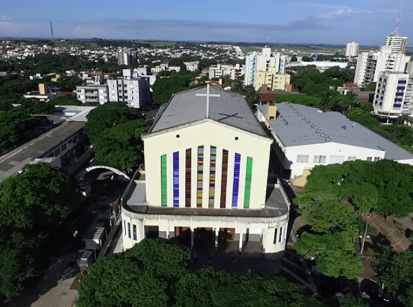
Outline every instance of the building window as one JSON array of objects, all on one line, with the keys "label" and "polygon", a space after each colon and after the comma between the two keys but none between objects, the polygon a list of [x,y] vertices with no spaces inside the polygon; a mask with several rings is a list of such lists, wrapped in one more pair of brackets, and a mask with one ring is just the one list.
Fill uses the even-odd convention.
[{"label": "building window", "polygon": [[131,238],[131,229],[129,221],[128,224],[128,237]]},{"label": "building window", "polygon": [[125,235],[127,234],[126,221],[124,221],[124,225]]},{"label": "building window", "polygon": [[173,155],[173,206],[175,207],[179,207],[179,152],[174,152]]},{"label": "building window", "polygon": [[235,153],[235,160],[234,171],[233,188],[232,207],[237,207],[238,201],[239,184],[240,174],[240,167],[241,155],[237,153]]},{"label": "building window", "polygon": [[220,208],[225,208],[226,204],[226,200],[227,182],[228,160],[228,152],[227,150],[223,150],[222,159],[222,170],[221,187],[221,191]]},{"label": "building window", "polygon": [[191,161],[191,149],[187,149],[186,152],[186,161],[185,180],[185,207],[191,207]]},{"label": "building window", "polygon": [[56,149],[54,153],[55,156],[58,156],[60,153],[60,149]]},{"label": "building window", "polygon": [[66,150],[67,146],[68,145],[64,144],[61,146],[61,150],[63,151]]},{"label": "building window", "polygon": [[209,190],[209,208],[213,208],[214,206],[215,189],[216,171],[216,147],[211,146],[210,151],[210,171]]},{"label": "building window", "polygon": [[244,208],[249,208],[250,202],[251,184],[252,176],[252,172],[253,158],[249,157],[247,157],[246,176],[245,190],[244,197]]},{"label": "building window", "polygon": [[367,157],[367,161],[372,161],[372,157]]},{"label": "building window", "polygon": [[278,229],[276,227],[275,229],[273,243],[276,244],[277,242],[277,233]]},{"label": "building window", "polygon": [[280,227],[279,238],[279,242],[283,241],[282,240],[283,227]]},{"label": "building window", "polygon": [[167,206],[167,157],[166,155],[162,155],[161,158],[161,202],[162,206]]},{"label": "building window", "polygon": [[199,146],[198,148],[198,152],[197,171],[197,207],[202,207],[203,185],[203,176],[204,156],[204,146]]},{"label": "building window", "polygon": [[374,161],[379,161],[380,159],[380,157],[376,157],[375,156]]},{"label": "building window", "polygon": [[313,163],[326,163],[326,156],[316,155],[314,157]]},{"label": "building window", "polygon": [[137,238],[137,229],[135,224],[133,224],[133,240],[135,240],[136,242]]},{"label": "building window", "polygon": [[300,163],[308,163],[309,159],[309,155],[297,155],[297,162]]},{"label": "building window", "polygon": [[355,161],[356,160],[356,156],[349,156],[348,159],[348,161]]}]

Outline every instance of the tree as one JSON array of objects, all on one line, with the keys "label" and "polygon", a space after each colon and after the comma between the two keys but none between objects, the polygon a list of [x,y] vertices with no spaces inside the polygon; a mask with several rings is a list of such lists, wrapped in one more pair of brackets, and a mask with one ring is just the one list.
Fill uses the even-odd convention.
[{"label": "tree", "polygon": [[374,92],[376,88],[376,82],[372,82],[370,83],[365,87],[365,91]]},{"label": "tree", "polygon": [[157,276],[161,276],[169,282],[175,281],[184,275],[189,271],[189,265],[191,258],[191,251],[187,248],[164,239],[152,239],[150,240],[142,240],[139,244],[135,244],[133,248],[129,250],[126,256],[129,258],[139,259],[143,264],[146,270]]},{"label": "tree", "polygon": [[0,103],[0,112],[3,111],[8,111],[12,109],[13,109],[13,107],[11,103],[9,101],[1,100]]},{"label": "tree", "polygon": [[6,150],[14,147],[24,140],[28,126],[36,121],[36,118],[32,117],[23,110],[18,108],[7,111],[0,111],[0,149]]},{"label": "tree", "polygon": [[204,307],[217,306],[221,307],[232,306],[290,306],[299,307],[310,306],[321,307],[325,305],[313,297],[305,296],[299,286],[291,283],[281,277],[268,274],[262,275],[243,274],[237,276],[229,273],[216,271],[211,268],[206,268],[194,273],[190,268],[191,250],[163,239],[146,239],[135,245],[123,254],[110,255],[103,258],[87,268],[87,274],[78,287],[79,298],[75,305],[80,307],[99,306],[189,306]]},{"label": "tree", "polygon": [[181,77],[176,73],[177,78],[173,76],[169,78],[157,78],[153,86],[153,96],[154,102],[162,104],[167,103],[171,98],[173,94],[189,89],[189,81],[186,77]]},{"label": "tree", "polygon": [[99,260],[91,266],[87,268],[87,275],[81,282],[78,289],[79,297],[75,305],[80,307],[103,306],[140,306],[149,307],[168,306],[167,302],[169,298],[167,293],[168,287],[167,283],[146,271],[144,266],[139,259],[129,258],[123,254],[111,254]]},{"label": "tree", "polygon": [[60,96],[55,98],[50,101],[54,106],[59,105],[71,105],[78,106],[82,105],[82,102],[78,100],[71,97],[64,96]]},{"label": "tree", "polygon": [[363,266],[361,260],[356,255],[351,236],[344,232],[338,233],[312,234],[305,232],[295,244],[294,247],[298,253],[303,255],[307,258],[315,257],[317,270],[327,276],[336,277],[343,276],[349,279],[352,279],[358,276],[363,270]]},{"label": "tree", "polygon": [[29,238],[21,232],[15,231],[10,228],[0,228],[0,292],[2,293],[8,298],[14,297],[20,295],[23,291],[24,287],[23,286],[24,281],[36,275],[35,268],[34,268],[32,255],[35,244],[33,238]]},{"label": "tree", "polygon": [[173,298],[176,280],[188,272],[190,257],[190,252],[188,248],[177,245],[167,240],[159,239],[148,239],[136,244],[124,254],[109,255],[98,261],[87,269],[87,274],[80,284],[78,291],[79,293],[79,298],[76,305],[80,307],[99,306],[103,305],[106,306],[171,306],[167,302]]},{"label": "tree", "polygon": [[117,125],[125,123],[129,121],[134,120],[141,119],[141,115],[137,113],[135,109],[130,108],[123,104],[118,102],[109,102],[99,106],[94,109],[89,113],[87,117],[88,121],[86,123],[84,127],[84,132],[91,142],[94,145],[101,133],[103,133],[106,129],[114,127]]},{"label": "tree", "polygon": [[141,162],[141,152],[142,142],[140,137],[143,133],[147,132],[149,127],[144,120],[134,120],[121,124],[109,129],[107,129],[99,136],[94,145],[95,155],[98,160],[104,162],[120,167],[122,169],[130,168]]},{"label": "tree", "polygon": [[28,99],[23,99],[21,103],[21,109],[25,111],[30,115],[37,114],[41,115],[46,114],[52,114],[55,108],[53,104],[54,103],[41,101],[39,99],[31,98]]},{"label": "tree", "polygon": [[67,92],[71,92],[75,90],[76,88],[76,86],[81,85],[83,81],[76,76],[71,76],[61,75],[61,77],[55,82],[55,86],[60,88],[61,91]]},{"label": "tree", "polygon": [[306,297],[298,286],[289,282],[283,278],[269,274],[257,275],[245,274],[237,276],[224,272],[215,271],[211,268],[207,268],[194,273],[187,274],[178,282],[176,298],[177,300],[176,306],[195,306],[199,307],[220,306],[288,306],[326,306],[312,297]]},{"label": "tree", "polygon": [[0,184],[0,210],[2,214],[0,221],[0,227],[13,227],[17,229],[31,229],[36,224],[47,225],[59,219],[63,211],[67,210],[70,206],[75,188],[74,182],[65,174],[60,169],[52,167],[47,163],[38,163],[36,164],[27,164],[23,169],[24,173],[16,177],[10,177],[4,180]]},{"label": "tree", "polygon": [[294,55],[292,56],[290,61],[292,62],[296,62],[298,60],[296,56],[297,55]]},{"label": "tree", "polygon": [[308,56],[303,56],[302,59],[302,61],[307,62],[309,62],[313,59],[308,57]]},{"label": "tree", "polygon": [[352,295],[348,293],[343,297],[339,299],[339,307],[367,307],[370,305],[365,304],[361,298],[355,297]]},{"label": "tree", "polygon": [[411,291],[411,289],[409,288],[413,281],[413,253],[409,250],[399,253],[395,253],[391,251],[389,247],[385,246],[383,254],[377,254],[375,263],[377,267],[380,281],[385,285],[386,289],[392,293],[396,296],[403,295],[407,290]]}]

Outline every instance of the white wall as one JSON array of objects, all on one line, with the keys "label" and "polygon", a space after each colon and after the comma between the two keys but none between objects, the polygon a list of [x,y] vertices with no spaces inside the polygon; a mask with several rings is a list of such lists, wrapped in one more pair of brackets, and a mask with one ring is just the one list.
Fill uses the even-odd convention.
[{"label": "white wall", "polygon": [[[331,142],[327,142],[322,144],[305,145],[285,148],[284,153],[288,161],[293,162],[290,166],[291,172],[291,178],[302,175],[305,169],[311,169],[317,165],[326,165],[330,164],[331,157],[344,157],[344,162],[349,161],[349,157],[355,157],[359,160],[367,160],[368,157],[372,157],[372,162],[377,157],[384,160],[385,153],[384,151],[354,146]],[[309,163],[301,163],[297,162],[297,155],[309,155]],[[314,163],[314,155],[319,155],[326,156],[326,163]]]},{"label": "white wall", "polygon": [[[197,150],[198,146],[204,145],[203,207],[208,208],[209,177],[210,146],[217,146],[216,180],[215,185],[215,208],[219,208],[221,182],[222,150],[228,150],[228,170],[227,187],[226,208],[232,208],[232,192],[234,172],[234,157],[235,153],[241,154],[240,177],[238,199],[238,208],[243,208],[244,204],[245,181],[247,157],[253,157],[252,177],[250,203],[250,208],[260,209],[265,202],[268,168],[271,139],[260,136],[210,120],[206,120],[174,130],[144,136],[147,201],[151,206],[161,206],[161,156],[167,153],[168,199],[168,207],[173,205],[173,153],[179,151],[179,162],[180,206],[185,207],[185,152],[187,148],[192,148],[192,177],[191,192],[192,198],[191,207],[196,207],[197,161]],[[235,141],[235,137],[240,138]]]}]

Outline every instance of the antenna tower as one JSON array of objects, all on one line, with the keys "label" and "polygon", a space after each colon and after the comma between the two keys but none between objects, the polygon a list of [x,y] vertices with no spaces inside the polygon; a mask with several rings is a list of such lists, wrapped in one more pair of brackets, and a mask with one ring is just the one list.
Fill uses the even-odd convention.
[{"label": "antenna tower", "polygon": [[50,21],[51,32],[52,42],[54,39],[53,32],[53,28],[52,21]]},{"label": "antenna tower", "polygon": [[395,29],[395,33],[398,33],[398,28],[401,15],[401,11],[402,7],[400,7],[400,9],[397,20]]}]

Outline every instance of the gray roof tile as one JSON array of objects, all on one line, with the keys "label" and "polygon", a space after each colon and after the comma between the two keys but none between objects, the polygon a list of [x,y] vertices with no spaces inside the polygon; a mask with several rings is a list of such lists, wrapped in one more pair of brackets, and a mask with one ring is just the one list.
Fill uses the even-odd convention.
[{"label": "gray roof tile", "polygon": [[[385,151],[385,158],[392,160],[400,160],[413,159],[413,155],[407,151],[356,122],[351,121],[345,116],[338,112],[322,112],[314,108],[296,104],[283,102],[277,105],[277,119],[269,121],[272,128],[286,147],[316,144],[330,142],[343,144]],[[258,107],[263,114],[266,114],[267,106],[263,105]],[[322,136],[323,132],[327,134]],[[328,137],[332,138],[327,141]]]},{"label": "gray roof tile", "polygon": [[[156,132],[201,120],[206,118],[206,102],[207,100],[205,96],[197,96],[197,94],[206,94],[206,87],[196,88],[196,89],[183,92],[174,95],[164,109],[160,109],[154,124],[151,128],[150,132]],[[267,136],[266,135],[246,101],[242,96],[234,93],[211,87],[210,94],[219,94],[221,97],[210,97],[209,113],[208,118],[220,122],[263,136]]]}]

